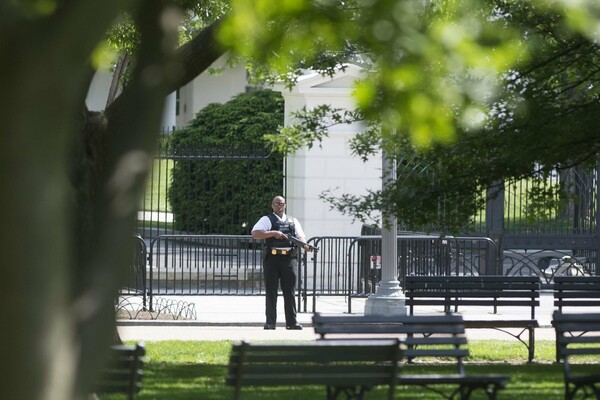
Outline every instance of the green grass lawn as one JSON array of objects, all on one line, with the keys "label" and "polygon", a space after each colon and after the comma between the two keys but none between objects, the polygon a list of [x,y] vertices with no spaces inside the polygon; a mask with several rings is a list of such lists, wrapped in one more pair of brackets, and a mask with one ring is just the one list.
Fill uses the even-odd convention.
[{"label": "green grass lawn", "polygon": [[[163,341],[159,342],[146,342],[147,352],[143,389],[136,399],[141,400],[159,399],[180,400],[189,399],[222,400],[232,398],[232,389],[224,384],[231,341],[210,342],[206,341]],[[536,362],[529,364],[525,361],[527,353],[522,345],[516,341],[473,341],[468,345],[472,356],[467,360],[466,373],[494,373],[511,375],[511,379],[507,387],[499,393],[498,399],[514,399],[541,400],[560,399],[564,398],[564,386],[561,366],[554,363],[554,341],[536,341]],[[313,386],[306,387],[248,388],[242,390],[242,398],[250,400],[276,400],[325,399],[325,387]],[[397,399],[442,399],[442,397],[430,391],[413,387],[399,387]],[[413,366],[418,370],[443,371],[447,366],[429,363]],[[367,399],[386,399],[386,388],[377,388],[368,393]],[[594,368],[599,372],[600,360],[588,358],[581,361],[587,370]],[[124,399],[117,395],[101,396],[102,400]],[[473,399],[483,399],[485,396],[474,396]]]},{"label": "green grass lawn", "polygon": [[153,169],[146,184],[145,195],[140,206],[140,210],[164,212],[171,212],[171,207],[168,198],[172,176],[172,171],[174,164],[174,160],[162,159],[155,159],[153,165]]}]

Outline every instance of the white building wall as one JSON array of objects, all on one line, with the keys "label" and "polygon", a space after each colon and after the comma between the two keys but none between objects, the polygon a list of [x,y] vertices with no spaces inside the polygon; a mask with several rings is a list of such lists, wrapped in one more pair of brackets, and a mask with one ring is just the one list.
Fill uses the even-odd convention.
[{"label": "white building wall", "polygon": [[176,118],[177,126],[179,128],[185,127],[188,123],[202,108],[211,103],[224,103],[228,101],[236,95],[245,91],[247,84],[247,76],[245,65],[241,64],[233,68],[227,66],[227,55],[220,58],[211,65],[210,69],[220,69],[221,73],[213,74],[208,71],[205,72],[180,89],[180,95],[179,114]]},{"label": "white building wall", "polygon": [[[86,105],[89,111],[101,111],[105,110],[113,74],[111,71],[98,70],[94,75],[91,82],[86,99]],[[175,114],[175,94],[174,92],[166,97],[162,120],[162,125],[161,129],[164,133],[172,130],[176,123]]]},{"label": "white building wall", "polygon": [[162,132],[166,133],[172,131],[176,126],[176,92],[172,92],[172,93],[168,95],[165,99],[164,109],[162,119]]},{"label": "white building wall", "polygon": [[[329,190],[338,195],[343,193],[365,195],[368,189],[377,190],[381,188],[381,157],[376,157],[366,162],[352,155],[349,146],[349,140],[360,130],[360,126],[339,125],[330,129],[328,138],[324,139],[320,147],[315,143],[312,149],[304,149],[287,158],[287,200],[289,213],[300,220],[308,237],[323,236],[359,236],[362,224],[358,221],[353,222],[351,218],[329,208],[329,204],[318,198],[322,192]],[[328,104],[335,108],[354,109],[354,104],[351,96],[352,84],[356,78],[360,76],[360,70],[356,67],[350,66],[345,73],[340,73],[332,78],[326,78],[314,73],[300,78],[297,85],[291,92],[278,86],[285,99],[286,124],[291,123],[291,113],[305,107],[309,109],[321,104]]]},{"label": "white building wall", "polygon": [[106,104],[112,78],[112,72],[99,70],[94,75],[91,82],[86,99],[86,105],[89,111],[102,111],[106,108]]},{"label": "white building wall", "polygon": [[[247,83],[247,76],[245,65],[241,64],[233,68],[227,66],[227,56],[223,56],[211,65],[210,69],[222,69],[222,73],[214,74],[206,71],[179,90],[179,115],[176,114],[176,92],[172,93],[166,97],[162,120],[162,131],[171,131],[173,127],[182,128],[186,126],[202,108],[211,103],[225,103],[238,94],[246,91]],[[112,77],[112,72],[98,70],[93,78],[86,99],[87,108],[91,111],[101,111],[105,109],[107,99]]]},{"label": "white building wall", "polygon": [[183,86],[179,90],[179,112],[176,116],[176,124],[177,128],[184,128],[187,124],[195,115],[193,108],[193,81]]}]

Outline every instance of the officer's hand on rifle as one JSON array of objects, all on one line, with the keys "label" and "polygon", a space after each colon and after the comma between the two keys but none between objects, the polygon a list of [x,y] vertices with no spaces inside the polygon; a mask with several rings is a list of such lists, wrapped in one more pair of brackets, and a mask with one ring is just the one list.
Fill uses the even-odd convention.
[{"label": "officer's hand on rifle", "polygon": [[279,231],[273,231],[275,232],[274,237],[277,239],[288,239],[288,236],[285,234]]},{"label": "officer's hand on rifle", "polygon": [[319,250],[318,248],[292,236],[290,236],[284,235],[285,239],[289,240],[295,244],[303,247],[304,250],[308,252],[312,251],[316,251],[315,252]]}]

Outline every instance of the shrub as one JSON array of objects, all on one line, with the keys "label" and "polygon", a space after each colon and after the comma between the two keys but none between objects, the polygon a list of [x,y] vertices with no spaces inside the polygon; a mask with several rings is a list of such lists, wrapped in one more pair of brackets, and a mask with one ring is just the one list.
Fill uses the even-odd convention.
[{"label": "shrub", "polygon": [[175,229],[197,234],[248,234],[254,223],[264,214],[272,197],[283,193],[283,155],[269,152],[271,147],[262,137],[268,133],[276,133],[284,121],[284,104],[281,94],[268,90],[240,94],[225,104],[211,104],[200,111],[187,127],[173,133],[172,146],[175,161],[169,198],[175,218]]}]

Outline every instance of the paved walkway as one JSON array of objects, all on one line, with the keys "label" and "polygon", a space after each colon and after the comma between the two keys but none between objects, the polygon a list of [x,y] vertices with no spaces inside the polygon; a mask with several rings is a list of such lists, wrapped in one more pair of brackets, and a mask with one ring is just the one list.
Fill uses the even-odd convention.
[{"label": "paved walkway", "polygon": [[[311,326],[312,313],[298,313],[298,320],[305,328],[301,331],[289,331],[284,328],[283,299],[279,295],[278,310],[278,325],[275,331],[265,331],[262,327],[264,323],[264,296],[180,296],[173,297],[172,301],[194,304],[197,316],[197,320],[118,320],[118,330],[123,340],[157,341],[164,340],[310,340],[317,338]],[[551,327],[551,315],[553,311],[553,300],[551,292],[543,292],[540,299],[540,306],[535,312],[541,327],[536,330],[536,340],[555,340],[554,331]],[[345,297],[318,297],[316,305],[317,312],[343,314],[348,312]],[[467,331],[468,340],[481,339],[499,339],[514,340],[512,336],[493,330],[477,329]],[[460,313],[466,318],[494,318],[490,308],[467,307]],[[506,318],[529,318],[529,308],[510,310],[510,314],[502,314]],[[352,314],[364,314],[365,298],[352,299]],[[439,314],[440,310],[425,310],[421,307],[418,314]],[[307,308],[312,311],[312,302]],[[590,312],[600,310],[586,310]]]}]

